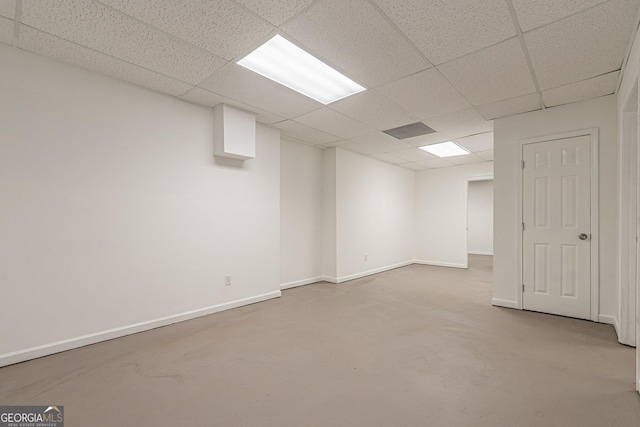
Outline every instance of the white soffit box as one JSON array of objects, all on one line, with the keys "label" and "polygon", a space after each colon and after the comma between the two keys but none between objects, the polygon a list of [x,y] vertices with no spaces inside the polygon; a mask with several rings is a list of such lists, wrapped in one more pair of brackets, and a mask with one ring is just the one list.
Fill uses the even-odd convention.
[{"label": "white soffit box", "polygon": [[256,127],[255,115],[224,104],[220,104],[214,108],[214,155],[216,156],[243,160],[255,158],[256,145],[255,141]]}]

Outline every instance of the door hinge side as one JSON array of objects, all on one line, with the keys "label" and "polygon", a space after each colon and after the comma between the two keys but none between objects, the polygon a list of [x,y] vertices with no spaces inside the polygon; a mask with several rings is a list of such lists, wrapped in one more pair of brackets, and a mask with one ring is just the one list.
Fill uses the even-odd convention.
[{"label": "door hinge side", "polygon": [[525,224],[526,223],[522,222],[522,231],[525,231]]},{"label": "door hinge side", "polygon": [[522,164],[522,169],[525,169],[525,162],[523,159]]},{"label": "door hinge side", "polygon": [[524,294],[525,290],[525,284],[522,284],[522,291]]}]

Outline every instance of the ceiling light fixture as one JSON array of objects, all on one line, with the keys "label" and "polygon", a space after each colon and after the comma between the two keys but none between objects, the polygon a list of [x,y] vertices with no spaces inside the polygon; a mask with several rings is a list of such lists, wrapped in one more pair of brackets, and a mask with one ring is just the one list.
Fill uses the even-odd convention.
[{"label": "ceiling light fixture", "polygon": [[278,34],[236,63],[259,74],[298,92],[326,105],[366,89],[279,35]]},{"label": "ceiling light fixture", "polygon": [[423,146],[419,147],[421,149],[442,158],[443,157],[448,157],[471,154],[468,150],[451,141],[441,143]]}]

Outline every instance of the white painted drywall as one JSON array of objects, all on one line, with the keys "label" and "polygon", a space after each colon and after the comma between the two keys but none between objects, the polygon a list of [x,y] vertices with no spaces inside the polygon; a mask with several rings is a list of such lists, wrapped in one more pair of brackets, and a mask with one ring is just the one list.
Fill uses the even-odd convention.
[{"label": "white painted drywall", "polygon": [[336,208],[336,281],[343,281],[369,273],[411,263],[413,256],[413,234],[415,223],[415,205],[414,200],[415,178],[413,171],[386,163],[338,148],[331,150],[335,152]]},{"label": "white painted drywall", "polygon": [[618,112],[620,149],[619,156],[619,210],[620,214],[619,223],[619,279],[618,287],[619,303],[616,308],[615,321],[619,341],[627,345],[635,346],[636,340],[635,324],[636,320],[636,272],[637,250],[636,246],[637,226],[637,202],[638,180],[637,176],[638,164],[638,117],[637,92],[628,98],[628,111],[623,110]]},{"label": "white painted drywall", "polygon": [[[126,332],[128,327],[139,330],[152,326],[157,319],[170,324],[176,315],[193,316],[203,309],[211,311],[279,295],[280,152],[278,131],[259,125],[257,129],[257,158],[243,162],[213,158],[213,111],[0,44],[0,284],[2,292],[0,299],[0,356],[12,355],[3,361],[43,354],[43,350],[32,348],[56,343],[55,350],[74,345],[72,341],[81,336],[80,344]],[[224,286],[224,274],[232,274],[232,286]]]},{"label": "white painted drywall", "polygon": [[609,96],[495,120],[494,125],[494,149],[495,163],[494,188],[494,301],[509,306],[516,304],[518,292],[521,282],[517,272],[518,263],[516,241],[521,228],[518,223],[517,200],[520,189],[517,185],[517,174],[522,173],[519,161],[521,145],[517,142],[522,139],[592,128],[599,128],[599,181],[600,295],[599,308],[601,316],[613,316],[617,303],[617,281],[618,241],[617,237],[618,221],[618,172],[618,152],[616,118],[616,96]]},{"label": "white painted drywall", "polygon": [[337,148],[330,148],[323,151],[323,275],[325,279],[335,282],[337,281],[337,254],[336,249],[337,235],[336,194],[336,168]]},{"label": "white painted drywall", "polygon": [[467,264],[466,239],[466,179],[482,176],[493,176],[493,162],[483,163],[420,171],[416,172],[416,210],[415,257],[418,262],[428,264],[464,268]]},{"label": "white painted drywall", "polygon": [[280,263],[280,277],[282,289],[312,283],[321,279],[323,266],[323,153],[320,149],[284,139],[281,139],[280,181],[280,210],[281,214],[280,245],[281,250]]},{"label": "white painted drywall", "polygon": [[[616,320],[619,324],[618,330],[622,332],[619,338],[628,344],[636,344],[636,388],[640,392],[640,348],[637,344],[640,343],[640,291],[636,278],[627,270],[630,286],[626,289],[622,289],[622,282],[619,286],[617,292],[620,296],[615,314]],[[618,137],[621,152],[626,153],[634,151],[624,143],[634,140],[631,138],[624,138],[625,132],[636,132],[636,130],[622,127],[634,121],[628,115],[633,113],[624,112],[629,100],[635,97],[637,103],[637,84],[640,73],[640,33],[636,33],[626,65],[623,71],[623,77],[617,95],[618,129]],[[619,243],[628,247],[635,244],[635,236],[629,234],[626,239],[621,238]],[[621,180],[628,180],[629,176],[624,175],[625,159],[620,158]],[[624,304],[628,313],[635,313],[635,319],[630,315],[621,317],[621,311]],[[625,218],[621,209],[620,216],[621,224],[625,223],[630,224],[632,218]],[[637,182],[630,188],[637,191]],[[635,337],[629,336],[635,329]],[[638,158],[627,160],[637,162]],[[636,266],[638,259],[636,257]]]},{"label": "white painted drywall", "polygon": [[493,180],[483,180],[481,181],[469,181],[468,186],[468,201],[467,205],[468,215],[467,223],[468,231],[468,241],[467,250],[469,254],[486,255],[493,255]]}]

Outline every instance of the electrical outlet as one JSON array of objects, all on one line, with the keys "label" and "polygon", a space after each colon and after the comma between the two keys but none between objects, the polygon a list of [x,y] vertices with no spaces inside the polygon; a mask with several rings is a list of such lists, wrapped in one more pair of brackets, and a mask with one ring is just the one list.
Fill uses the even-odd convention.
[{"label": "electrical outlet", "polygon": [[226,275],[225,276],[225,286],[230,286],[231,284],[231,276],[232,275],[228,274]]},{"label": "electrical outlet", "polygon": [[364,260],[365,262],[368,261],[368,256],[366,253],[364,256]]}]

